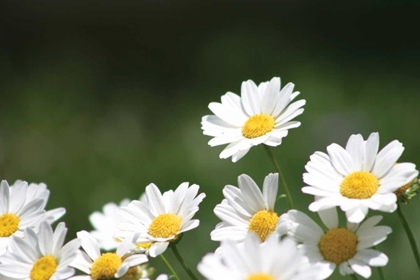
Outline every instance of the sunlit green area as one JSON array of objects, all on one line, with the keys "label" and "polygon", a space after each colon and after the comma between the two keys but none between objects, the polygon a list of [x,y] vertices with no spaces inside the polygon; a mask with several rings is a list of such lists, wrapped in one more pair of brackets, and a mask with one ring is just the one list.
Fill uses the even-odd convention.
[{"label": "sunlit green area", "polygon": [[[69,228],[68,240],[74,238],[77,230],[91,230],[88,215],[110,201],[119,202],[125,198],[138,199],[148,184],[153,182],[163,191],[174,189],[182,182],[197,183],[206,196],[196,217],[202,221],[198,229],[185,233],[179,249],[195,272],[199,260],[207,253],[215,250],[219,244],[210,240],[210,232],[219,221],[212,210],[222,199],[222,189],[226,184],[237,185],[237,176],[246,172],[261,186],[265,175],[275,171],[262,146],[254,147],[239,163],[218,159],[223,147],[211,147],[206,144],[211,138],[202,134],[200,122],[202,117],[211,113],[207,106],[211,102],[220,102],[220,97],[228,91],[240,94],[241,82],[250,79],[258,83],[280,76],[283,85],[292,82],[307,102],[304,114],[297,118],[302,122],[301,128],[293,129],[274,152],[289,185],[298,209],[309,213],[307,207],[314,197],[302,194],[304,166],[315,151],[324,151],[331,142],[344,145],[350,135],[360,133],[366,138],[373,132],[380,132],[381,148],[396,138],[404,144],[405,151],[400,161],[417,163],[420,150],[418,129],[420,96],[418,38],[415,26],[416,7],[409,2],[396,4],[373,3],[337,5],[315,4],[310,1],[279,3],[196,3],[164,1],[99,2],[90,4],[83,0],[21,5],[10,3],[5,11],[0,48],[0,175],[10,183],[20,179],[30,182],[45,182],[51,191],[48,208],[65,207],[67,212],[63,219]],[[378,248],[389,256],[390,262],[383,270],[389,279],[418,279],[419,273],[397,214],[385,214],[381,224],[391,226],[394,232]],[[419,197],[403,209],[420,244]],[[188,279],[169,250],[166,254],[184,280]],[[151,263],[160,272],[169,272],[159,259],[152,259]],[[287,202],[283,199],[277,202],[278,213],[288,211]],[[372,279],[379,279],[377,270],[373,269]],[[331,279],[342,279],[337,270]]]}]

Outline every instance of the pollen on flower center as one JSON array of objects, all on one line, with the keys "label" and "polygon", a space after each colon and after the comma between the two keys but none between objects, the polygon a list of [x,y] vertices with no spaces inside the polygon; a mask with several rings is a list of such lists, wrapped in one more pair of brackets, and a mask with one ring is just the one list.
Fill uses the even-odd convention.
[{"label": "pollen on flower center", "polygon": [[58,263],[56,259],[52,256],[45,256],[40,258],[39,258],[34,264],[31,270],[30,275],[30,279],[33,280],[49,280],[54,273],[55,273]]},{"label": "pollen on flower center", "polygon": [[182,218],[179,217],[173,214],[162,214],[160,215],[154,219],[149,227],[149,234],[154,237],[156,238],[160,237],[165,238],[170,238],[168,237],[175,236],[180,231],[181,227]]},{"label": "pollen on flower center", "polygon": [[113,278],[115,274],[118,270],[122,263],[122,261],[121,257],[120,257],[114,253],[104,253],[94,261],[91,267],[91,277],[96,280],[99,279],[109,279]]},{"label": "pollen on flower center", "polygon": [[0,216],[0,237],[8,237],[14,234],[19,228],[19,224],[20,220],[18,216],[14,214],[10,213],[7,213]]},{"label": "pollen on flower center", "polygon": [[271,116],[267,114],[256,114],[258,115],[251,116],[245,123],[242,129],[242,135],[245,137],[250,139],[259,137],[273,130],[275,123],[275,119]]},{"label": "pollen on flower center", "polygon": [[136,247],[142,249],[149,249],[153,244],[153,242],[146,242],[144,243],[136,243]]},{"label": "pollen on flower center", "polygon": [[262,210],[254,214],[250,221],[248,229],[251,232],[255,232],[259,237],[264,242],[268,235],[275,231],[279,217],[278,216],[275,212],[267,210]]},{"label": "pollen on flower center", "polygon": [[256,273],[258,274],[253,274],[250,276],[245,279],[247,280],[275,280],[275,278],[267,274],[263,273]]},{"label": "pollen on flower center", "polygon": [[344,196],[348,198],[365,199],[369,198],[376,193],[379,187],[379,181],[372,173],[363,171],[358,171],[350,174],[345,177],[341,183],[340,188],[340,193]]},{"label": "pollen on flower center", "polygon": [[325,260],[332,262],[338,265],[339,264],[352,258],[356,254],[357,248],[357,235],[351,231],[346,228],[335,228],[328,231],[322,236],[318,245],[319,249]]}]

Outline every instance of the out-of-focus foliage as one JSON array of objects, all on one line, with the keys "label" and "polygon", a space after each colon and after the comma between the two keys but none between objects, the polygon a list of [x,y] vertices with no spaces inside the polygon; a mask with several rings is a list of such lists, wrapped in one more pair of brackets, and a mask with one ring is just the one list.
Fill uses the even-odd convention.
[{"label": "out-of-focus foliage", "polygon": [[[293,130],[274,151],[290,186],[298,209],[305,211],[312,197],[301,193],[303,168],[312,153],[334,142],[344,145],[350,134],[362,133],[364,137],[377,130],[381,135],[381,147],[395,138],[407,147],[401,161],[416,162],[420,151],[418,127],[420,95],[418,74],[420,69],[418,32],[415,24],[419,10],[415,2],[399,1],[392,4],[375,2],[327,4],[310,1],[249,1],[193,3],[172,1],[44,1],[36,3],[3,3],[0,31],[1,38],[0,51],[0,175],[12,184],[17,178],[33,182],[45,182],[52,191],[48,208],[62,206],[68,209],[64,219],[70,230],[69,238],[73,238],[78,230],[91,229],[87,216],[109,201],[118,202],[124,198],[137,199],[147,184],[154,182],[164,191],[176,187],[183,181],[199,184],[207,195],[197,216],[202,221],[199,228],[184,235],[180,249],[193,269],[204,254],[215,249],[218,243],[210,241],[209,234],[218,221],[211,210],[222,200],[222,188],[227,184],[236,185],[237,175],[247,173],[261,184],[264,177],[274,170],[262,147],[257,147],[236,164],[217,158],[222,147],[211,148],[207,144],[209,137],[203,136],[200,127],[201,117],[211,113],[206,106],[228,91],[239,93],[241,81],[251,79],[258,83],[280,75],[283,85],[292,81],[303,98],[307,100],[306,111],[299,119],[303,126]],[[394,231],[379,248],[390,257],[390,263],[384,270],[388,279],[415,279],[418,274],[408,243],[396,215],[385,214],[382,223],[391,226]],[[416,215],[420,209],[420,201],[415,197],[409,205],[402,207],[418,238],[420,231],[420,224]],[[278,201],[278,212],[287,211],[286,200]],[[167,270],[157,259],[152,262],[162,273]],[[332,279],[341,279],[337,272]],[[376,269],[372,279],[378,279]]]}]

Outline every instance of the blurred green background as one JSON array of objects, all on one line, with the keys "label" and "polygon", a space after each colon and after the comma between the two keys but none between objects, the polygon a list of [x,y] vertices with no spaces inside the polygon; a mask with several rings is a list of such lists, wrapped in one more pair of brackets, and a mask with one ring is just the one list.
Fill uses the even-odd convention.
[{"label": "blurred green background", "polygon": [[[211,211],[222,199],[222,188],[228,184],[236,185],[238,174],[247,173],[261,185],[264,177],[274,170],[262,146],[255,147],[239,163],[218,159],[222,147],[211,148],[207,144],[211,137],[203,136],[200,127],[201,117],[211,113],[207,106],[229,90],[239,94],[241,82],[250,78],[259,83],[280,75],[283,85],[292,81],[307,103],[305,113],[298,118],[302,123],[301,127],[293,130],[274,151],[290,186],[298,208],[305,211],[314,197],[301,193],[303,168],[314,151],[325,151],[327,145],[334,142],[344,145],[351,134],[360,133],[366,138],[372,132],[379,131],[381,138],[381,147],[395,138],[403,142],[406,149],[401,161],[416,162],[420,151],[418,127],[420,48],[418,32],[419,1],[366,1],[362,2],[292,1],[73,1],[2,1],[0,23],[0,174],[11,183],[18,179],[34,182],[45,182],[52,191],[48,208],[65,207],[68,211],[63,219],[69,227],[69,240],[81,229],[91,230],[87,215],[111,201],[118,202],[125,198],[137,199],[149,183],[154,182],[163,191],[175,188],[182,182],[198,183],[207,196],[196,216],[202,221],[199,229],[186,233],[179,247],[193,269],[205,253],[215,250],[218,244],[210,240],[209,233],[219,221]],[[392,226],[393,232],[379,248],[389,256],[391,262],[384,269],[388,279],[418,279],[418,272],[402,227],[395,214],[385,214],[382,224]],[[403,209],[419,242],[420,225],[417,214],[420,210],[419,198]],[[170,252],[166,254],[184,279],[188,279]],[[168,271],[157,258],[151,262],[161,272]],[[277,205],[280,214],[288,209],[284,200]],[[372,279],[379,279],[375,268]],[[336,272],[331,279],[342,279]]]}]

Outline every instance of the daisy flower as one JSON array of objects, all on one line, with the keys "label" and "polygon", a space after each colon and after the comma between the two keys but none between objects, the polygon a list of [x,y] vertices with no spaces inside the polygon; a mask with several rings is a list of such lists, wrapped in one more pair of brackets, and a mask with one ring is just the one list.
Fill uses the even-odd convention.
[{"label": "daisy flower", "polygon": [[246,236],[244,243],[237,243],[231,240],[223,241],[215,254],[207,254],[198,265],[198,271],[208,280],[255,280],[259,279],[270,280],[296,280],[319,279],[317,268],[308,264],[303,256],[303,250],[298,250],[296,242],[292,239],[286,238],[280,241],[276,233],[270,235],[264,243],[261,243],[259,238],[255,234],[251,233]]},{"label": "daisy flower", "polygon": [[302,188],[303,193],[315,195],[315,201],[308,207],[312,212],[339,206],[345,212],[348,220],[354,223],[359,223],[364,219],[369,209],[392,213],[397,208],[395,191],[417,177],[418,173],[413,163],[396,163],[404,149],[403,145],[395,139],[378,153],[379,141],[379,133],[372,133],[365,142],[360,134],[350,136],[345,149],[335,143],[327,147],[328,154],[317,152],[313,154],[305,167],[307,171],[303,176],[304,183],[310,185]]},{"label": "daisy flower", "polygon": [[213,147],[218,145],[229,144],[220,154],[220,158],[224,158],[232,157],[232,161],[235,162],[242,158],[250,149],[253,146],[264,144],[270,146],[277,146],[281,144],[282,138],[287,136],[289,129],[300,127],[301,122],[291,121],[305,110],[301,107],[305,105],[306,101],[302,100],[291,103],[294,98],[300,93],[298,92],[293,92],[294,87],[294,83],[289,83],[280,90],[280,78],[274,78],[269,82],[263,82],[257,87],[253,81],[249,80],[242,83],[241,90],[241,97],[231,92],[227,92],[221,99],[221,103],[213,102],[209,104],[209,108],[214,114],[203,117],[201,122],[204,135],[215,137],[210,140],[208,144]]},{"label": "daisy flower", "polygon": [[297,241],[303,243],[301,246],[307,253],[309,263],[314,264],[319,268],[322,273],[322,279],[328,278],[333,272],[338,265],[341,276],[356,273],[365,278],[371,277],[371,266],[376,267],[386,266],[389,258],[383,253],[370,248],[384,241],[393,230],[387,226],[377,226],[383,216],[373,216],[361,223],[352,223],[347,221],[347,227],[339,227],[339,223],[336,209],[319,210],[318,214],[328,230],[326,232],[304,213],[297,210],[291,210],[281,216],[278,229],[278,233],[282,234],[285,233]]},{"label": "daisy flower", "polygon": [[108,252],[108,253],[101,254],[98,242],[96,240],[91,234],[86,231],[81,231],[77,233],[78,238],[81,239],[81,245],[84,251],[78,250],[76,259],[71,264],[71,266],[80,270],[89,275],[79,276],[75,276],[69,279],[89,280],[121,278],[128,272],[131,267],[135,267],[148,261],[147,255],[141,254],[133,254],[129,251],[134,247],[134,242],[138,235],[133,235],[129,236],[119,244],[115,253]]},{"label": "daisy flower", "polygon": [[7,253],[0,258],[0,274],[15,279],[29,280],[40,279],[52,279],[57,280],[62,279],[66,279],[74,275],[75,270],[68,265],[75,259],[77,251],[80,245],[80,240],[74,239],[63,246],[67,230],[64,223],[59,223],[53,233],[50,223],[42,222],[39,228],[39,234],[29,228],[25,229],[25,239],[13,236],[10,245],[12,249],[10,253]]},{"label": "daisy flower", "polygon": [[44,205],[43,199],[37,198],[29,199],[26,194],[27,190],[27,184],[21,184],[17,185],[12,188],[8,185],[7,181],[3,180],[0,185],[0,255],[4,254],[8,248],[11,237],[16,236],[22,238],[24,235],[24,229],[31,227],[35,227],[45,216],[45,211],[42,206]]},{"label": "daisy flower", "polygon": [[165,251],[171,241],[177,240],[180,234],[198,227],[200,221],[192,218],[199,208],[198,206],[205,197],[204,193],[197,195],[199,189],[198,185],[194,184],[188,187],[189,183],[183,183],[174,191],[170,190],[162,194],[156,185],[152,183],[147,186],[145,191],[146,197],[145,201],[134,200],[127,206],[120,209],[120,223],[117,225],[120,231],[117,233],[117,237],[124,238],[127,233],[138,232],[140,235],[137,241],[137,245],[146,243],[149,248],[147,253],[154,258]]},{"label": "daisy flower", "polygon": [[211,239],[215,241],[229,240],[242,241],[244,240],[248,232],[254,232],[263,241],[275,230],[279,219],[278,215],[274,210],[275,202],[277,197],[278,185],[278,173],[265,176],[262,192],[252,178],[245,174],[238,176],[238,182],[239,188],[229,185],[224,187],[223,192],[225,199],[214,208],[214,214],[222,220],[211,233]]},{"label": "daisy flower", "polygon": [[[47,188],[46,183],[41,183],[37,184],[33,183],[28,184],[27,182],[21,180],[17,180],[11,187],[13,187],[22,184],[27,187],[26,196],[26,201],[30,201],[36,198],[41,198],[44,202],[41,208],[45,209],[49,198],[50,192]],[[47,221],[50,225],[62,217],[66,212],[65,208],[61,207],[50,210],[47,210],[45,216],[43,220]]]},{"label": "daisy flower", "polygon": [[124,199],[118,204],[111,202],[106,204],[102,207],[103,213],[98,211],[93,212],[89,217],[91,223],[95,230],[90,232],[93,237],[97,240],[100,248],[107,251],[114,250],[116,249],[121,240],[115,238],[115,234],[117,230],[116,225],[119,219],[119,213],[120,207],[126,206],[130,203],[130,199]]}]

